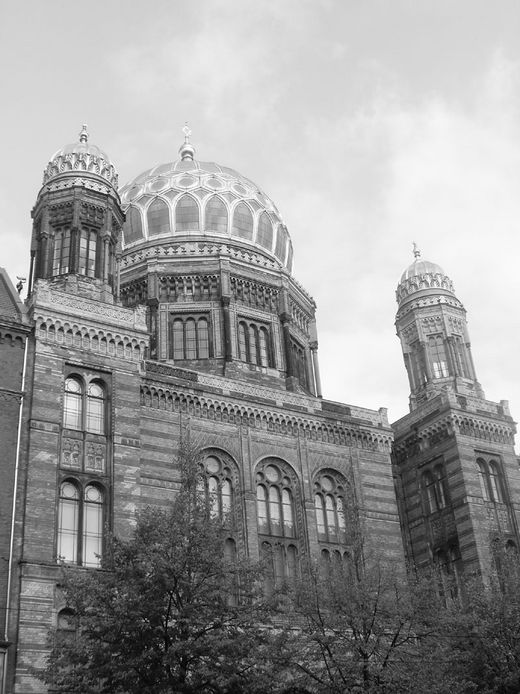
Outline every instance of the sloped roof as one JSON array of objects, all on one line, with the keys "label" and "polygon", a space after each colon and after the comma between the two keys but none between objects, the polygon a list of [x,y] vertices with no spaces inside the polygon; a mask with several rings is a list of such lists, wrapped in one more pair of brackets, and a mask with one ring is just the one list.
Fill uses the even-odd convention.
[{"label": "sloped roof", "polygon": [[24,322],[24,319],[26,311],[25,307],[18,294],[5,269],[0,266],[0,318],[6,319],[17,322]]}]

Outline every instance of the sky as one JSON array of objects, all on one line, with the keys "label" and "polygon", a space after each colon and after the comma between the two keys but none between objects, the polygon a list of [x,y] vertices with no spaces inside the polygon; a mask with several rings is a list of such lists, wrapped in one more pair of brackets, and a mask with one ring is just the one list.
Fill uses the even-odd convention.
[{"label": "sky", "polygon": [[395,290],[402,272],[413,260],[412,243],[416,241],[424,258],[440,264],[454,282],[456,294],[466,307],[476,373],[489,400],[509,399],[513,416],[520,419],[519,341],[520,97],[520,4],[515,0],[264,0],[147,0],[89,0],[88,4],[63,0],[5,0],[0,11],[0,83],[2,87],[0,193],[0,262],[14,278],[28,273],[32,207],[42,182],[42,172],[55,150],[77,139],[82,123],[88,123],[91,141],[109,153],[123,184],[154,165],[176,160],[185,121],[189,122],[198,159],[230,166],[252,180],[274,200],[288,228],[295,250],[294,276],[316,300],[322,389],[326,398],[373,409],[388,407],[390,422],[408,413],[409,386],[395,329]]}]

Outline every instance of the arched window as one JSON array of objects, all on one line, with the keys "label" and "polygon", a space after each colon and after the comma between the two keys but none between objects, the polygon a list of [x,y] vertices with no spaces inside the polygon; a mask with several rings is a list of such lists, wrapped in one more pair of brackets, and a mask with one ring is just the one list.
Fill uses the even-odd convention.
[{"label": "arched window", "polygon": [[233,214],[232,235],[248,240],[252,240],[253,236],[253,217],[250,208],[244,203],[239,203],[236,207]]},{"label": "arched window", "polygon": [[266,572],[264,588],[268,595],[273,592],[274,587],[279,587],[285,583],[294,583],[299,574],[299,558],[298,547],[294,544],[284,544],[279,542],[266,541],[262,542],[261,551],[262,559],[266,567]]},{"label": "arched window", "polygon": [[148,208],[147,213],[148,235],[153,236],[169,233],[170,231],[170,217],[169,208],[166,202],[160,198],[156,198]]},{"label": "arched window", "polygon": [[73,610],[69,608],[61,609],[57,616],[56,629],[56,637],[57,645],[61,647],[72,646],[76,640],[77,636],[78,622],[77,617]]},{"label": "arched window", "polygon": [[267,327],[249,321],[241,320],[238,324],[238,356],[240,360],[251,364],[266,367],[271,366],[270,334]]},{"label": "arched window", "polygon": [[63,423],[64,427],[72,429],[81,429],[83,421],[83,384],[79,379],[72,377],[66,379],[65,385],[63,416]]},{"label": "arched window", "polygon": [[234,525],[234,501],[233,478],[231,466],[224,458],[216,454],[209,454],[205,456],[201,465],[202,470],[201,491],[204,493],[207,505],[213,517],[218,518],[228,526],[230,527]]},{"label": "arched window", "polygon": [[488,486],[487,471],[487,466],[484,460],[478,458],[477,463],[480,489],[483,499],[487,501],[490,497]]},{"label": "arched window", "polygon": [[127,245],[143,238],[142,222],[141,213],[139,209],[131,205],[126,212],[126,221],[123,226],[123,232],[125,245]]},{"label": "arched window", "polygon": [[297,530],[295,519],[293,483],[288,469],[275,459],[266,459],[259,467],[257,474],[257,510],[258,528],[260,534],[283,538],[297,538]]},{"label": "arched window", "polygon": [[503,497],[501,487],[500,471],[498,465],[494,460],[489,463],[489,477],[490,495],[493,500],[499,502],[503,502]]},{"label": "arched window", "polygon": [[105,409],[105,392],[103,386],[97,382],[91,382],[88,387],[87,392],[86,425],[87,431],[100,434],[104,434]]},{"label": "arched window", "polygon": [[277,231],[277,237],[275,250],[275,254],[283,264],[284,260],[285,261],[287,241],[287,233],[286,228],[279,224]]},{"label": "arched window", "polygon": [[82,430],[98,434],[104,434],[106,427],[106,392],[102,383],[95,380],[90,381],[86,387],[83,379],[75,376],[70,376],[65,381],[63,416],[63,427],[70,429]]},{"label": "arched window", "polygon": [[226,206],[219,196],[213,195],[206,204],[205,213],[205,225],[206,229],[221,234],[227,234],[228,224],[228,215]]},{"label": "arched window", "polygon": [[268,216],[266,212],[263,212],[260,217],[258,223],[257,236],[256,240],[258,244],[269,250],[273,249],[272,248],[273,240],[273,229],[271,221]]},{"label": "arched window", "polygon": [[79,263],[78,273],[91,277],[95,277],[96,259],[96,254],[97,236],[96,232],[83,229],[80,236]]},{"label": "arched window", "polygon": [[177,203],[176,210],[176,231],[181,233],[187,231],[200,231],[199,210],[198,204],[195,199],[189,195],[183,195]]},{"label": "arched window", "polygon": [[318,536],[320,542],[344,544],[347,540],[346,535],[345,507],[346,481],[340,476],[332,471],[321,472],[315,482],[315,508]]},{"label": "arched window", "polygon": [[307,364],[305,351],[303,347],[294,341],[292,341],[291,344],[293,364],[298,379],[300,383],[304,388],[308,388],[307,374],[307,370],[306,366]]},{"label": "arched window", "polygon": [[170,317],[170,358],[175,360],[192,359],[207,359],[210,355],[209,321],[206,317],[196,316]]},{"label": "arched window", "polygon": [[60,484],[58,506],[57,557],[59,561],[91,567],[99,567],[103,546],[104,512],[104,491],[101,485],[90,483],[83,487],[80,481],[76,479],[66,479]]},{"label": "arched window", "polygon": [[90,567],[98,567],[100,564],[100,558],[102,553],[103,531],[103,492],[101,488],[94,484],[90,484],[86,486],[84,493],[83,516],[83,565]]}]

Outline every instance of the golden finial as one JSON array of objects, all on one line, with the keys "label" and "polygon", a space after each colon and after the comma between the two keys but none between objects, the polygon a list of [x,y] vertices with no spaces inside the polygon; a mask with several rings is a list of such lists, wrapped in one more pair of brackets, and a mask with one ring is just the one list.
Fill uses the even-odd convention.
[{"label": "golden finial", "polygon": [[181,160],[186,161],[186,160],[191,161],[193,160],[195,149],[190,141],[190,137],[192,132],[188,125],[187,120],[182,130],[184,134],[184,142],[179,149],[179,153]]},{"label": "golden finial", "polygon": [[416,259],[420,258],[421,254],[421,253],[416,243],[417,242],[413,242],[413,252],[415,259]]},{"label": "golden finial", "polygon": [[83,143],[87,143],[88,141],[89,135],[86,124],[82,124],[82,129],[79,135],[79,142]]}]

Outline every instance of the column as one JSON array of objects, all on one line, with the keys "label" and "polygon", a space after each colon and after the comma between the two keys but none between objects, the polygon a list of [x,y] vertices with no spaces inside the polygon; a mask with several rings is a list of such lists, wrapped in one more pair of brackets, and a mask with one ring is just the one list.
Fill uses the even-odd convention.
[{"label": "column", "polygon": [[318,398],[322,398],[322,390],[317,350],[318,350],[318,343],[313,341],[310,345],[312,359],[312,363],[314,374],[315,392]]}]

